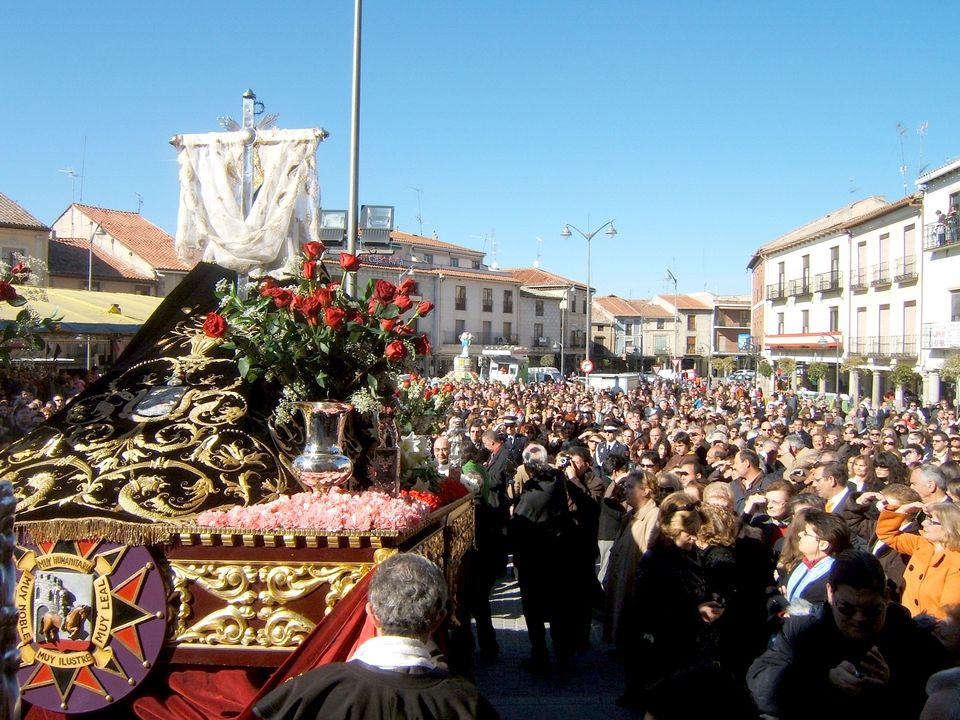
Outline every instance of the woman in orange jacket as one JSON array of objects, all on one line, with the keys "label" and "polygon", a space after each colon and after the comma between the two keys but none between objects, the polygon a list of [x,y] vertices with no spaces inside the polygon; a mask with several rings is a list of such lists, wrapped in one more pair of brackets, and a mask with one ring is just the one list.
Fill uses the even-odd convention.
[{"label": "woman in orange jacket", "polygon": [[[901,603],[915,616],[925,614],[940,620],[960,617],[960,508],[951,503],[938,503],[925,508],[922,503],[914,502],[897,507],[888,505],[881,511],[875,532],[880,540],[898,552],[911,555],[904,576],[905,587]],[[906,517],[922,511],[920,522],[920,536],[900,531]]]}]

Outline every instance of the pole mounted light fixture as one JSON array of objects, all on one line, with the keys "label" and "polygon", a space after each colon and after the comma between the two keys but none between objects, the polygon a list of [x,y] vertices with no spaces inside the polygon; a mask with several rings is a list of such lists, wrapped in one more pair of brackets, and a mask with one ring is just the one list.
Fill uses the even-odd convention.
[{"label": "pole mounted light fixture", "polygon": [[589,361],[591,352],[592,320],[592,298],[591,275],[591,240],[598,233],[606,228],[605,234],[612,238],[618,234],[613,224],[615,220],[611,220],[590,232],[584,232],[575,226],[568,223],[564,225],[560,233],[561,237],[570,238],[573,234],[571,230],[575,231],[587,241],[587,291],[586,314],[586,325],[585,360]]}]

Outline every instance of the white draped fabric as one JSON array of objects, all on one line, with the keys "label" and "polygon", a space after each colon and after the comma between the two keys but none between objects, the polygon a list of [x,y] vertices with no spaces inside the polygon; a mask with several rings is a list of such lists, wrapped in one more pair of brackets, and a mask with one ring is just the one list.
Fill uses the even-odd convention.
[{"label": "white draped fabric", "polygon": [[319,191],[315,155],[322,131],[269,129],[256,131],[254,151],[257,158],[255,176],[260,182],[249,212],[243,217],[241,200],[244,141],[250,138],[250,130],[180,136],[178,147],[180,194],[176,247],[179,257],[190,264],[202,260],[242,273],[278,271],[306,242],[318,240]]}]

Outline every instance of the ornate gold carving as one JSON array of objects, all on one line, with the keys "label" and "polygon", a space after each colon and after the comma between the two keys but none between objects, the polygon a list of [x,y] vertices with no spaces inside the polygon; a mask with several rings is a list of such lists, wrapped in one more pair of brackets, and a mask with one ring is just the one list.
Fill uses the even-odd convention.
[{"label": "ornate gold carving", "polygon": [[231,605],[211,613],[181,633],[177,639],[182,642],[197,642],[209,645],[239,645],[248,646],[257,643],[257,632],[249,625],[249,620],[255,617],[254,608],[247,606],[236,607]]},{"label": "ornate gold carving", "polygon": [[268,608],[261,608],[257,615],[259,619],[265,621],[264,627],[257,630],[256,634],[258,645],[265,647],[289,647],[299,645],[310,631],[314,628],[315,624],[307,618],[288,609]]},{"label": "ornate gold carving", "polygon": [[378,548],[374,553],[374,563],[379,564],[398,552],[398,550],[394,548]]},{"label": "ornate gold carving", "polygon": [[443,529],[439,528],[434,532],[411,549],[410,552],[421,555],[432,561],[442,570],[445,566],[444,557],[444,538]]},{"label": "ornate gold carving", "polygon": [[450,520],[448,531],[450,535],[449,548],[449,560],[452,565],[458,566],[466,552],[473,546],[475,537],[475,517],[473,507],[469,505],[465,511],[460,513]]},{"label": "ornate gold carving", "polygon": [[[173,642],[227,645],[258,645],[266,647],[291,647],[297,645],[316,623],[282,605],[302,599],[316,591],[328,588],[324,598],[324,616],[330,613],[335,606],[373,566],[367,563],[278,565],[271,563],[235,563],[212,561],[192,564],[170,562],[173,579],[173,592],[170,599],[176,623],[171,638]],[[189,624],[198,587],[227,603],[226,607],[209,614],[193,624]]]}]

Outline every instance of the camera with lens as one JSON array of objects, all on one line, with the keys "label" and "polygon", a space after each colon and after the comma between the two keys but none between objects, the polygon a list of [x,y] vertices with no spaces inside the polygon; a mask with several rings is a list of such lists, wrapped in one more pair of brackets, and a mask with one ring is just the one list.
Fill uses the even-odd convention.
[{"label": "camera with lens", "polygon": [[559,457],[557,461],[557,465],[558,469],[564,469],[571,464],[571,460],[569,456],[564,455],[564,456]]}]

